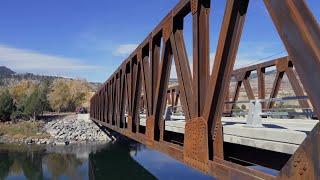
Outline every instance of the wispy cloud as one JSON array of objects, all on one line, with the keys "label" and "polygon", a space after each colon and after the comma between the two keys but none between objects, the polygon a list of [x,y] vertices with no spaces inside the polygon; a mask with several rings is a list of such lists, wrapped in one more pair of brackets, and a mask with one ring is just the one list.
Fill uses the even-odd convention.
[{"label": "wispy cloud", "polygon": [[138,45],[136,44],[122,44],[115,48],[114,52],[113,50],[113,55],[118,56],[124,56],[128,55],[136,49]]},{"label": "wispy cloud", "polygon": [[4,45],[0,45],[0,64],[11,68],[16,71],[21,72],[29,72],[41,74],[58,75],[62,74],[66,74],[78,72],[89,72],[94,71],[101,70],[101,68],[96,66],[89,65],[83,62],[83,60],[73,58],[69,58],[60,56],[45,54],[30,50],[26,49],[21,49]]},{"label": "wispy cloud", "polygon": [[235,64],[235,68],[240,68],[246,66],[255,64],[263,62],[287,55],[287,51],[286,53],[284,46],[280,43],[264,42],[243,42],[240,45],[237,55]]},{"label": "wispy cloud", "polygon": [[[259,42],[261,43],[253,42],[243,42],[238,51],[234,67],[234,69],[236,69],[247,66],[260,63],[287,55],[287,53],[281,43],[275,43]],[[215,56],[215,52],[211,52],[210,55],[210,72],[211,74],[214,63]],[[172,66],[171,71],[171,77],[176,79],[177,75],[175,66]],[[192,54],[188,56],[191,72],[193,71]]]},{"label": "wispy cloud", "polygon": [[104,35],[91,29],[92,30],[85,31],[79,34],[77,39],[76,40],[75,45],[78,47],[87,51],[91,51],[101,53],[106,53],[106,52],[110,53],[117,58],[122,58],[129,55],[132,52],[138,47],[138,44],[130,42],[118,43],[111,40]]}]

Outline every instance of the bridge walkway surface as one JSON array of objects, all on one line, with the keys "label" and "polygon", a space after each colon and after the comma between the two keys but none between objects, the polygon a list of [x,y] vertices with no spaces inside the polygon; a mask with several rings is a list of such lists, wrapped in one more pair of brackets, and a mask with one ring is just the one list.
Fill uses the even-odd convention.
[{"label": "bridge walkway surface", "polygon": [[[293,154],[306,137],[308,133],[312,130],[319,121],[317,120],[295,119],[282,119],[266,118],[262,120],[263,127],[250,127],[246,125],[246,118],[232,117],[224,117],[221,119],[223,126],[223,138],[225,142],[248,146],[262,149],[272,151],[284,153],[289,154]],[[185,130],[185,120],[177,120],[173,120],[165,121],[165,130],[168,131],[184,134]],[[141,117],[140,121],[140,125],[146,126],[146,119]]]}]

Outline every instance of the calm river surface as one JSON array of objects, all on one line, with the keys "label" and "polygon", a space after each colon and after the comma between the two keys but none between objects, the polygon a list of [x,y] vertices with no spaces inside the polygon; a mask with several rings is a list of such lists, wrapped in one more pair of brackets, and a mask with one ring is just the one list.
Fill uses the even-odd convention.
[{"label": "calm river surface", "polygon": [[0,180],[5,179],[73,179],[79,180],[84,179],[144,179],[212,179],[212,178],[193,169],[186,166],[162,153],[149,149],[142,145],[128,140],[122,140],[117,142],[103,145],[81,145],[59,146],[40,146],[12,145],[0,144]]}]

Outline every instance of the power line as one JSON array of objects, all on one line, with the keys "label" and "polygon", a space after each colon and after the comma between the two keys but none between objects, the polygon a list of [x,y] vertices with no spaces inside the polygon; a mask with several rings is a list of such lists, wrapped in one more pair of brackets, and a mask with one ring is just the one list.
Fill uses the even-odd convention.
[{"label": "power line", "polygon": [[281,51],[271,55],[261,58],[252,62],[247,64],[240,67],[239,68],[245,67],[248,66],[255,64],[257,64],[257,63],[262,61],[266,59],[268,59],[281,54],[287,51],[284,49],[281,50]]}]

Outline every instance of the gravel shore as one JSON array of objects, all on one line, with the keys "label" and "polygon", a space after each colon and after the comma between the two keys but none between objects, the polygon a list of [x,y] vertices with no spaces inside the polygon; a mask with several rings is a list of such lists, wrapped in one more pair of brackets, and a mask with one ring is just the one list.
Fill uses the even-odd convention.
[{"label": "gravel shore", "polygon": [[60,117],[56,119],[53,119],[49,122],[44,123],[43,127],[39,129],[39,134],[45,133],[49,135],[42,137],[30,137],[18,138],[12,137],[5,135],[0,136],[0,143],[17,144],[40,144],[59,145],[80,144],[89,143],[93,143],[102,144],[111,141],[111,138],[103,131],[92,121],[89,118],[89,114],[81,114],[77,115],[73,113],[72,115],[68,115]]},{"label": "gravel shore", "polygon": [[88,115],[78,114],[80,115],[70,115],[58,120],[49,122],[45,126],[45,131],[51,135],[53,139],[49,139],[54,141],[54,143],[63,143],[67,144],[72,143],[85,143],[89,142],[100,143],[104,143],[110,141],[110,139],[107,134],[98,127],[95,123],[90,120]]}]

